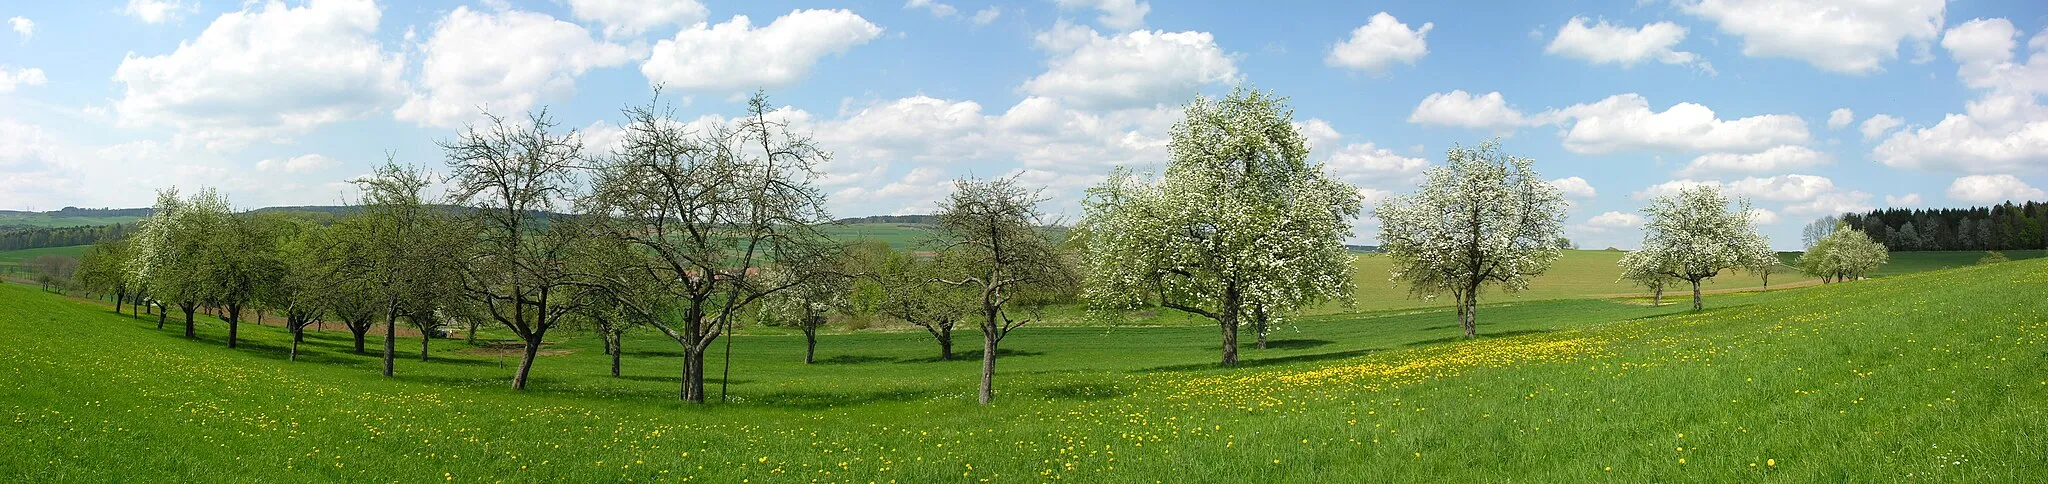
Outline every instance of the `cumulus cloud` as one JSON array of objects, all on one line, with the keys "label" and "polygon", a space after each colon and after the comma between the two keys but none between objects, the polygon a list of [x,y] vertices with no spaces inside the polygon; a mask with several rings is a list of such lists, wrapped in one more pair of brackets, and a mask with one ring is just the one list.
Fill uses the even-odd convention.
[{"label": "cumulus cloud", "polygon": [[1388,182],[1403,183],[1419,174],[1431,164],[1423,158],[1402,156],[1388,149],[1378,147],[1370,142],[1348,144],[1332,153],[1325,159],[1325,169],[1335,177],[1357,185],[1383,184]]},{"label": "cumulus cloud", "polygon": [[255,166],[257,170],[266,172],[301,173],[334,167],[338,165],[337,161],[318,154],[307,154],[285,159],[265,159],[257,162]]},{"label": "cumulus cloud", "polygon": [[1412,65],[1428,53],[1426,36],[1434,24],[1426,21],[1419,29],[1414,29],[1384,11],[1372,16],[1366,24],[1354,29],[1348,39],[1331,46],[1324,60],[1326,65],[1383,74],[1393,63],[1399,62]]},{"label": "cumulus cloud", "polygon": [[1833,129],[1839,129],[1847,126],[1853,122],[1855,116],[1853,111],[1849,108],[1839,108],[1830,112],[1827,124],[1828,128]]},{"label": "cumulus cloud", "polygon": [[1096,22],[1105,27],[1120,30],[1134,30],[1144,27],[1144,19],[1150,9],[1149,3],[1141,0],[1055,0],[1056,5],[1064,9],[1093,9],[1100,12]]},{"label": "cumulus cloud", "polygon": [[1575,176],[1551,180],[1549,182],[1566,196],[1572,198],[1587,199],[1596,198],[1597,192],[1593,186],[1583,178]]},{"label": "cumulus cloud", "polygon": [[1952,182],[1946,193],[1951,199],[1976,204],[1993,204],[2008,201],[2035,201],[2048,199],[2048,193],[2032,186],[2015,176],[2007,174],[1996,175],[1973,175],[1961,177]]},{"label": "cumulus cloud", "polygon": [[971,16],[970,20],[977,25],[985,25],[991,23],[997,19],[1002,15],[1003,11],[1000,7],[992,6],[978,10]]},{"label": "cumulus cloud", "polygon": [[1225,53],[1209,32],[1172,32],[1141,30],[1106,36],[1086,27],[1061,22],[1035,38],[1039,47],[1055,54],[1047,71],[1025,82],[1019,89],[1030,95],[1056,99],[1066,104],[1088,109],[1121,109],[1183,102],[1205,85],[1229,85],[1241,80],[1234,57]]},{"label": "cumulus cloud", "polygon": [[1780,216],[1775,212],[1761,208],[1752,208],[1747,214],[1753,225],[1759,226],[1776,224],[1781,220]]},{"label": "cumulus cloud", "polygon": [[1589,218],[1586,223],[1592,226],[1610,228],[1625,228],[1641,226],[1645,221],[1640,215],[1616,211],[1609,211]]},{"label": "cumulus cloud", "polygon": [[23,42],[30,40],[33,36],[35,31],[35,23],[31,20],[24,17],[16,16],[8,19],[8,23],[11,29],[18,34]]},{"label": "cumulus cloud", "polygon": [[1434,93],[1424,98],[1413,110],[1407,120],[1410,123],[1438,126],[1450,126],[1490,130],[1498,132],[1511,132],[1520,127],[1535,124],[1535,120],[1507,104],[1502,94],[1497,91],[1477,96],[1462,90],[1454,90],[1446,93]]},{"label": "cumulus cloud", "polygon": [[1878,114],[1866,119],[1859,127],[1865,141],[1873,140],[1881,136],[1890,130],[1903,125],[1904,121],[1900,118],[1884,114]]},{"label": "cumulus cloud", "polygon": [[1847,3],[1830,0],[1676,0],[1677,7],[1686,13],[1714,21],[1722,32],[1742,38],[1744,55],[1755,57],[1777,57],[1801,60],[1828,71],[1850,74],[1867,74],[1880,71],[1884,62],[1897,58],[1898,45],[1902,42],[1926,43],[1940,33],[1946,0],[1876,0]]},{"label": "cumulus cloud", "polygon": [[673,25],[684,26],[704,21],[709,12],[698,0],[568,0],[571,16],[579,21],[592,22],[602,25],[604,35],[608,37],[623,36],[636,36],[658,27]]},{"label": "cumulus cloud", "polygon": [[775,20],[768,25],[756,28],[748,17],[741,15],[715,25],[699,23],[655,44],[641,70],[650,81],[682,90],[731,94],[755,88],[777,88],[792,85],[807,75],[812,67],[825,56],[840,54],[879,37],[884,29],[848,10],[796,10]]},{"label": "cumulus cloud", "polygon": [[1916,193],[1911,193],[1901,196],[1894,196],[1888,195],[1884,197],[1885,205],[1895,207],[1904,207],[1917,206],[1922,204],[1923,200],[1920,194]]},{"label": "cumulus cloud", "polygon": [[0,93],[7,93],[12,92],[22,86],[39,86],[47,83],[47,78],[42,70],[38,68],[14,68],[0,64]]},{"label": "cumulus cloud", "polygon": [[460,6],[440,20],[422,49],[426,56],[419,75],[422,90],[412,93],[394,113],[396,118],[431,126],[454,126],[477,119],[483,106],[500,115],[517,115],[537,106],[543,97],[565,97],[574,91],[576,77],[591,69],[626,64],[634,59],[626,47],[594,40],[582,27],[539,13],[515,10],[485,13]]},{"label": "cumulus cloud", "polygon": [[1753,153],[1715,153],[1699,156],[1678,172],[1681,177],[1694,177],[1719,173],[1754,173],[1795,170],[1815,167],[1832,161],[1828,155],[1804,146],[1792,145],[1784,145]]},{"label": "cumulus cloud", "polygon": [[229,148],[257,140],[283,141],[324,124],[371,114],[401,98],[407,90],[401,78],[405,65],[403,54],[385,52],[375,37],[382,12],[372,0],[317,0],[295,7],[274,1],[221,15],[193,40],[181,42],[174,52],[157,56],[126,55],[114,73],[115,80],[126,86],[122,97],[114,104],[122,126],[169,126],[180,130],[179,140],[201,142],[212,148]]},{"label": "cumulus cloud", "polygon": [[1608,97],[1595,103],[1574,105],[1546,114],[1565,126],[1564,145],[1571,152],[1582,154],[1601,154],[1638,150],[1664,150],[1751,153],[1782,145],[1802,145],[1809,141],[1810,135],[1803,119],[1795,115],[1769,114],[1726,120],[1718,118],[1712,109],[1696,103],[1679,103],[1661,112],[1651,110],[1647,99],[1635,92]]},{"label": "cumulus cloud", "polygon": [[938,18],[951,17],[958,14],[958,10],[951,5],[933,0],[907,0],[902,8],[909,9],[922,9],[927,11]]},{"label": "cumulus cloud", "polygon": [[1586,18],[1574,16],[1561,28],[1545,49],[1546,53],[1585,61],[1593,64],[1616,63],[1628,68],[1646,60],[1677,65],[1690,65],[1698,60],[1697,54],[1673,49],[1687,36],[1687,29],[1669,21],[1652,23],[1636,28],[1610,24],[1603,19],[1588,27]]},{"label": "cumulus cloud", "polygon": [[199,3],[194,3],[188,7],[182,0],[129,0],[121,12],[145,23],[156,24],[178,20],[188,13],[196,11]]},{"label": "cumulus cloud", "polygon": [[1872,150],[1873,158],[1887,166],[1979,174],[2020,173],[2038,172],[2048,164],[2048,107],[2041,104],[2037,96],[2048,91],[2048,35],[2036,35],[2028,44],[2028,59],[2022,63],[2016,57],[2018,31],[2005,19],[1975,19],[1947,31],[1941,44],[1959,64],[1958,76],[1966,85],[1984,90],[1983,95],[1965,105],[1963,113],[1951,113],[1934,126],[1909,128],[1893,133]]}]

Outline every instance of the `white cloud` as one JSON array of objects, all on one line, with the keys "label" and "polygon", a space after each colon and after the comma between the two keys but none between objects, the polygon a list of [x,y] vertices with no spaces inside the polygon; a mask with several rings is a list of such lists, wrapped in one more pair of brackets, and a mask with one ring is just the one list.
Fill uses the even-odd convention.
[{"label": "white cloud", "polygon": [[11,119],[0,118],[0,168],[12,173],[25,172],[53,161],[56,142],[50,135],[39,126],[18,122]]},{"label": "white cloud", "polygon": [[1171,32],[1140,30],[1106,37],[1088,28],[1061,22],[1052,29],[1036,36],[1039,46],[1056,54],[1047,71],[1027,81],[1020,89],[1031,95],[1056,99],[1073,106],[1091,109],[1118,109],[1184,102],[1203,86],[1234,84],[1241,79],[1233,57],[1225,53],[1208,32]]},{"label": "white cloud", "polygon": [[986,25],[993,22],[1001,16],[1004,11],[999,7],[992,6],[978,10],[972,15],[971,20],[974,24],[981,25]]},{"label": "white cloud", "polygon": [[1982,96],[1967,103],[1963,113],[1952,113],[1933,126],[1921,128],[1911,127],[1891,134],[1871,152],[1874,159],[1888,166],[1980,174],[2040,172],[2048,163],[2048,106],[2041,105],[2038,96],[2048,90],[2048,34],[2037,35],[2027,44],[2028,60],[2020,64],[2016,58],[2018,32],[2007,19],[1977,19],[1948,30],[1941,43],[1959,63],[1958,76],[1966,85],[1986,91]]},{"label": "white cloud", "polygon": [[1721,183],[1717,181],[1697,181],[1688,179],[1670,181],[1651,186],[1631,194],[1631,199],[1644,200],[1675,195],[1686,189],[1704,185],[1709,186],[1722,187]]},{"label": "white cloud", "polygon": [[735,16],[729,21],[715,25],[698,24],[680,31],[672,38],[661,40],[653,46],[651,56],[642,66],[642,73],[652,82],[688,91],[704,91],[730,94],[752,89],[784,87],[796,83],[824,56],[843,53],[855,46],[864,44],[882,35],[882,28],[847,10],[797,10],[779,18],[765,27],[755,28],[746,16]]},{"label": "white cloud", "polygon": [[1800,145],[1782,145],[1759,152],[1746,154],[1736,153],[1713,153],[1697,157],[1677,174],[1683,177],[1692,177],[1718,173],[1753,173],[1794,170],[1814,167],[1832,161],[1827,154]]},{"label": "white cloud", "polygon": [[1592,226],[1608,228],[1627,228],[1640,226],[1644,221],[1643,217],[1635,214],[1615,211],[1610,211],[1595,216],[1588,219],[1587,224]]},{"label": "white cloud", "polygon": [[1610,24],[1602,18],[1596,25],[1587,26],[1585,18],[1575,16],[1560,28],[1556,36],[1545,49],[1545,53],[1587,61],[1594,64],[1615,63],[1628,67],[1647,60],[1676,65],[1689,65],[1698,60],[1698,56],[1690,52],[1673,50],[1687,35],[1687,29],[1670,21],[1651,23],[1636,29]]},{"label": "white cloud", "polygon": [[12,68],[0,64],[0,93],[7,93],[12,92],[22,86],[39,86],[46,83],[47,79],[43,71],[38,68]]},{"label": "white cloud", "polygon": [[685,26],[704,21],[709,13],[706,7],[696,0],[568,0],[572,18],[582,21],[598,23],[604,27],[603,32],[606,37],[639,35],[657,27],[670,25]]},{"label": "white cloud", "polygon": [[1577,176],[1550,180],[1549,183],[1560,190],[1566,196],[1571,198],[1588,199],[1597,197],[1597,192],[1593,186],[1583,178]]},{"label": "white cloud", "polygon": [[910,214],[933,213],[936,209],[935,204],[938,199],[951,192],[951,178],[946,175],[944,170],[936,167],[924,166],[912,169],[900,179],[878,188],[859,186],[844,188],[831,194],[830,199],[854,204],[881,202],[891,203],[900,206],[892,212],[898,214]]},{"label": "white cloud", "polygon": [[12,30],[21,36],[22,41],[26,42],[33,37],[35,29],[35,23],[31,20],[24,17],[16,16],[8,19],[8,24]]},{"label": "white cloud", "polygon": [[933,15],[939,17],[950,17],[958,14],[958,12],[956,8],[948,4],[939,2],[932,0],[907,0],[902,8],[909,9],[923,9],[928,11]]},{"label": "white cloud", "polygon": [[1096,22],[1106,27],[1119,30],[1135,30],[1144,27],[1144,18],[1150,11],[1149,3],[1141,0],[1055,0],[1056,5],[1066,9],[1094,9],[1100,12]]},{"label": "white cloud", "polygon": [[1368,185],[1405,182],[1419,174],[1430,165],[1429,161],[1421,158],[1402,156],[1388,149],[1378,147],[1370,142],[1348,144],[1332,153],[1325,161],[1325,169],[1338,178],[1357,185]]},{"label": "white cloud", "polygon": [[1781,219],[1777,213],[1767,209],[1759,208],[1752,208],[1747,214],[1753,225],[1759,226],[1770,225],[1778,223]]},{"label": "white cloud", "polygon": [[1916,193],[1911,193],[1901,196],[1894,196],[1888,195],[1883,198],[1887,206],[1900,207],[1904,207],[1917,206],[1922,204],[1923,200],[1920,194]]},{"label": "white cloud", "polygon": [[1865,141],[1876,139],[1892,129],[1903,125],[1904,121],[1900,118],[1884,114],[1878,114],[1866,119],[1859,127]]},{"label": "white cloud", "polygon": [[318,154],[307,154],[285,159],[265,159],[256,163],[255,167],[258,171],[292,173],[296,174],[333,167],[338,165],[337,161]]},{"label": "white cloud", "polygon": [[1851,74],[1868,74],[1881,70],[1884,62],[1897,58],[1898,45],[1903,41],[1922,43],[1932,40],[1941,30],[1946,0],[1874,0],[1855,2],[1823,0],[1677,0],[1677,5],[1684,12],[1715,21],[1721,31],[1742,38],[1744,55],[1755,57],[1778,57],[1802,60],[1828,71]]},{"label": "white cloud", "polygon": [[1827,123],[1827,127],[1831,129],[1839,129],[1847,126],[1853,122],[1855,116],[1853,111],[1849,108],[1839,108],[1830,112]]},{"label": "white cloud", "polygon": [[407,91],[401,78],[405,65],[403,54],[386,53],[375,37],[381,13],[372,0],[319,0],[295,8],[276,1],[221,15],[194,40],[182,42],[173,53],[157,56],[126,55],[114,75],[126,87],[115,107],[123,126],[167,125],[179,129],[179,141],[199,141],[216,150],[259,140],[281,141],[328,123],[367,115],[393,103]]},{"label": "white cloud", "polygon": [[1328,121],[1318,118],[1312,118],[1295,124],[1296,128],[1308,141],[1312,151],[1320,151],[1328,147],[1334,147],[1336,142],[1343,137]]},{"label": "white cloud", "polygon": [[1428,53],[1426,35],[1433,27],[1433,23],[1426,22],[1418,29],[1414,29],[1385,12],[1380,12],[1371,17],[1368,22],[1352,31],[1349,38],[1332,46],[1324,60],[1325,64],[1334,67],[1342,67],[1376,73],[1384,73],[1395,61],[1412,65]]},{"label": "white cloud", "polygon": [[1498,132],[1511,132],[1518,127],[1535,124],[1532,119],[1507,104],[1502,94],[1497,91],[1475,96],[1462,90],[1454,90],[1447,93],[1440,92],[1429,95],[1416,106],[1407,119],[1409,123],[1440,126],[1451,126],[1490,130]]},{"label": "white cloud", "polygon": [[161,0],[129,0],[123,9],[122,13],[136,18],[146,23],[155,24],[178,20],[188,13],[196,11],[198,7],[197,1],[189,7],[185,6],[182,0],[165,1]]},{"label": "white cloud", "polygon": [[1733,195],[1772,201],[1795,201],[1812,200],[1822,195],[1834,192],[1836,188],[1832,180],[1824,177],[1809,175],[1791,174],[1763,178],[1753,177],[1745,178],[1725,185],[1727,192]]},{"label": "white cloud", "polygon": [[538,105],[543,97],[563,98],[574,92],[576,77],[593,68],[622,65],[634,59],[626,47],[594,40],[582,27],[539,13],[515,10],[486,13],[460,6],[440,20],[422,49],[426,56],[418,77],[423,89],[413,93],[394,113],[395,118],[432,126],[454,126],[480,118],[480,108],[489,108],[494,114],[516,116]]},{"label": "white cloud", "polygon": [[1947,190],[1947,195],[1952,199],[1965,202],[1981,204],[1993,204],[2008,201],[2035,201],[2048,199],[2048,193],[2032,186],[2012,175],[2006,174],[1997,175],[1976,175],[1966,176],[1956,179]]},{"label": "white cloud", "polygon": [[1647,99],[1634,93],[1611,96],[1593,104],[1578,104],[1545,115],[1567,125],[1563,144],[1570,152],[1582,154],[1601,154],[1635,150],[1670,150],[1751,153],[1782,145],[1807,143],[1809,136],[1804,120],[1795,115],[1766,114],[1731,120],[1720,120],[1710,108],[1694,103],[1679,103],[1662,112],[1651,111]]}]

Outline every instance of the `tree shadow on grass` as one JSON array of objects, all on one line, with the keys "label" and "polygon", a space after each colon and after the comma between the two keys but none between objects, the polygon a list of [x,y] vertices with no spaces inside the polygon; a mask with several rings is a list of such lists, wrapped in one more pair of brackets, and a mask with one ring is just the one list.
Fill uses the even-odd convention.
[{"label": "tree shadow on grass", "polygon": [[[644,382],[660,382],[680,385],[681,379],[680,372],[674,375],[622,375],[616,379]],[[739,385],[753,383],[755,380],[735,379],[728,382],[719,378],[714,374],[707,372],[703,381],[707,387],[715,386],[721,383],[726,383],[730,385]],[[604,378],[611,378],[607,372]]]},{"label": "tree shadow on grass", "polygon": [[[1480,332],[1477,339],[1487,339],[1502,338],[1525,335],[1548,333],[1556,330],[1550,329],[1527,329],[1496,332]],[[1465,340],[1466,338],[1462,334],[1452,336],[1411,342],[1404,345],[1409,347],[1434,344],[1447,343]]]},{"label": "tree shadow on grass", "polygon": [[898,361],[898,358],[880,356],[862,355],[838,355],[829,358],[815,359],[814,364],[840,365],[873,363]]},{"label": "tree shadow on grass", "polygon": [[887,402],[904,402],[926,399],[935,394],[929,390],[892,389],[866,392],[827,392],[781,391],[772,393],[743,396],[746,404],[764,406],[809,410],[818,410],[860,404]]},{"label": "tree shadow on grass", "polygon": [[1043,386],[1027,389],[1027,393],[1036,394],[1049,399],[1080,400],[1102,400],[1124,396],[1130,393],[1112,384],[1107,384],[1088,382],[1070,382]]},{"label": "tree shadow on grass", "polygon": [[1318,347],[1335,343],[1329,340],[1315,339],[1281,339],[1267,341],[1267,349],[1304,349]]},{"label": "tree shadow on grass", "polygon": [[[1235,368],[1259,367],[1264,366],[1350,358],[1365,355],[1382,349],[1380,348],[1368,348],[1362,349],[1267,358],[1240,359]],[[1133,371],[1139,373],[1149,373],[1233,368],[1217,363],[1199,363],[1195,364],[1170,365],[1147,368]]]},{"label": "tree shadow on grass", "polygon": [[[983,351],[978,349],[963,351],[956,351],[951,360],[944,360],[936,356],[921,358],[907,358],[895,360],[898,363],[932,363],[946,361],[979,361],[983,355]],[[1004,348],[999,348],[997,354],[998,358],[1035,356],[1044,355],[1043,351],[1015,350]]]}]

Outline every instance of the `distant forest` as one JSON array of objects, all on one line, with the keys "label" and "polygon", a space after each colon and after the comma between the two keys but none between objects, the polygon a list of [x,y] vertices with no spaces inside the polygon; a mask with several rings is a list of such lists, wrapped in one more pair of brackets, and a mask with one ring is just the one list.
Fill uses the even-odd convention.
[{"label": "distant forest", "polygon": [[1955,251],[2048,249],[2048,204],[2030,201],[2023,204],[2006,203],[1994,206],[1953,209],[1882,209],[1860,214],[1844,214],[1841,219],[1851,227],[1860,229],[1892,251]]}]

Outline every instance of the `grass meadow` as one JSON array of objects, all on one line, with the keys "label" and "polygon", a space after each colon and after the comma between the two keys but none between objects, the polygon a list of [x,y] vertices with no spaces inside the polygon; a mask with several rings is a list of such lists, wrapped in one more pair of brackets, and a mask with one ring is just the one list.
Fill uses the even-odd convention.
[{"label": "grass meadow", "polygon": [[[277,326],[244,327],[245,349],[225,350],[221,323],[204,318],[197,341],[111,311],[102,303],[50,295],[19,284],[0,287],[0,439],[0,475],[17,482],[112,481],[755,481],[973,482],[987,480],[1155,481],[1179,476],[1305,482],[1380,480],[1600,482],[1685,481],[2022,481],[2048,474],[2048,304],[2038,295],[2048,280],[2048,261],[2032,260],[1820,286],[1714,295],[1698,315],[1628,297],[1512,301],[1481,308],[1481,340],[1458,341],[1453,316],[1440,309],[1303,317],[1276,333],[1271,350],[1249,350],[1239,368],[1218,368],[1212,327],[1026,327],[1007,339],[999,368],[997,405],[974,405],[975,356],[935,362],[936,345],[914,332],[871,331],[824,336],[817,365],[801,365],[801,337],[755,333],[734,338],[728,402],[695,407],[674,401],[678,347],[647,332],[629,337],[623,378],[612,378],[594,337],[558,334],[527,393],[509,391],[510,358],[450,340],[437,341],[430,362],[404,356],[418,341],[401,339],[397,378],[379,378],[374,357],[350,354],[345,331],[316,332],[298,363],[283,361],[287,335]],[[723,370],[713,355],[712,385]]]}]

